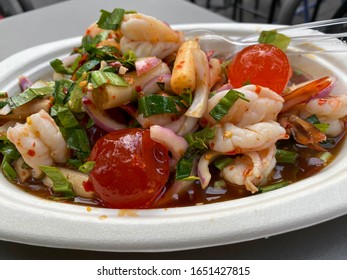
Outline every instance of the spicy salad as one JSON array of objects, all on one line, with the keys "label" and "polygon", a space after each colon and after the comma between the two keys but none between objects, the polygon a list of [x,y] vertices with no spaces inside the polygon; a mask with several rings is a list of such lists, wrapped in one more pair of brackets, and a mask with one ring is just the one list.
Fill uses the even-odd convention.
[{"label": "spicy salad", "polygon": [[100,19],[87,28],[80,46],[73,49],[68,57],[52,60],[50,64],[54,72],[51,80],[32,81],[23,75],[18,79],[22,91],[12,96],[0,91],[0,151],[2,155],[1,171],[9,181],[28,192],[44,198],[63,202],[111,208],[147,208],[189,206],[229,200],[262,193],[280,188],[315,174],[331,162],[345,133],[347,109],[347,96],[333,91],[337,78],[328,76],[312,79],[305,75],[298,84],[299,69],[293,69],[285,52],[290,39],[275,31],[263,32],[258,43],[245,48],[227,60],[212,51],[205,51],[201,48],[198,37],[189,39],[160,20],[137,12],[116,8],[111,13],[102,9]]}]

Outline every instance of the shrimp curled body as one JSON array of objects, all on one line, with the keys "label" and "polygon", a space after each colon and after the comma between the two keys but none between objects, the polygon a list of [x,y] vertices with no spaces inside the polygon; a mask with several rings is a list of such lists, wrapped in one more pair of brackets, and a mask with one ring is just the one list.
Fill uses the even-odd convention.
[{"label": "shrimp curled body", "polygon": [[7,138],[14,144],[26,163],[33,169],[33,175],[36,179],[41,176],[42,172],[39,167],[41,165],[53,165],[54,162],[61,163],[66,163],[68,156],[68,150],[67,145],[58,127],[48,113],[43,110],[28,117],[25,124],[16,123],[15,127],[10,127],[7,132]]},{"label": "shrimp curled body", "polygon": [[140,13],[125,14],[121,26],[121,32],[123,36],[120,41],[120,48],[123,53],[127,52],[130,50],[134,52],[137,57],[144,57],[155,56],[161,59],[176,51],[183,41],[183,37],[181,33],[173,30],[167,24],[152,17],[144,15]]},{"label": "shrimp curled body", "polygon": [[284,128],[274,121],[269,121],[267,122],[262,122],[255,124],[245,126],[241,128],[230,123],[214,125],[216,132],[214,138],[209,141],[209,145],[212,150],[223,153],[234,154],[263,150],[275,144],[279,139],[288,139],[288,136]]},{"label": "shrimp curled body", "polygon": [[245,153],[245,154],[236,158],[234,162],[230,165],[226,166],[221,172],[221,177],[230,183],[236,184],[241,186],[245,185],[246,189],[254,193],[258,191],[256,185],[260,183],[267,178],[267,177],[276,165],[276,160],[275,156],[276,148],[274,144],[270,147],[262,151],[256,152]]},{"label": "shrimp curled body", "polygon": [[[242,99],[238,99],[231,107],[226,115],[221,119],[220,123],[224,123],[229,122],[241,127],[246,125],[253,124],[264,121],[276,120],[277,116],[281,110],[283,105],[284,99],[272,90],[264,87],[253,85],[248,85],[234,90],[244,94],[246,100]],[[228,92],[230,90],[225,90],[217,93],[209,99],[206,112],[203,117],[207,122],[207,124],[213,125],[217,123],[209,114],[209,113],[220,101]]]},{"label": "shrimp curled body", "polygon": [[302,107],[299,113],[300,117],[306,118],[312,115],[316,115],[321,123],[329,124],[326,134],[328,136],[334,137],[338,135],[344,131],[346,126],[344,119],[347,114],[347,95],[340,95],[338,96],[330,96],[323,98],[317,98],[311,100]]}]

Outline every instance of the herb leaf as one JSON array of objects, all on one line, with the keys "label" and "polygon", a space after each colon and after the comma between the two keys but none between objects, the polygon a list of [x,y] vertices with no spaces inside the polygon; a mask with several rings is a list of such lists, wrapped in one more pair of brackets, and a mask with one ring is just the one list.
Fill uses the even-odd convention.
[{"label": "herb leaf", "polygon": [[138,102],[138,106],[139,112],[143,114],[145,118],[156,114],[171,113],[178,113],[175,102],[174,101],[171,97],[167,96],[155,95],[147,95],[149,96],[144,96],[139,98]]},{"label": "herb leaf", "polygon": [[249,102],[249,101],[245,96],[244,94],[238,91],[231,89],[226,93],[224,97],[220,99],[219,103],[211,110],[209,114],[218,122],[219,121],[226,115],[235,102],[239,99]]},{"label": "herb leaf", "polygon": [[120,27],[121,21],[122,21],[125,10],[120,8],[115,8],[111,13],[107,11],[102,9],[100,12],[101,12],[101,15],[97,23],[97,24],[101,29],[112,30],[118,30]]},{"label": "herb leaf", "polygon": [[53,183],[53,187],[52,188],[54,192],[63,194],[65,199],[66,198],[71,198],[75,197],[75,194],[73,190],[72,185],[66,178],[58,168],[51,166],[40,166],[40,169],[51,179]]},{"label": "herb leaf", "polygon": [[215,129],[209,128],[207,127],[202,130],[191,134],[186,135],[185,138],[189,144],[189,146],[185,153],[178,163],[176,173],[176,180],[194,180],[198,178],[190,175],[193,167],[194,160],[208,149],[207,145],[209,140],[213,138],[215,134]]},{"label": "herb leaf", "polygon": [[43,98],[41,97],[52,95],[54,91],[54,87],[52,86],[44,86],[46,87],[36,88],[29,88],[23,92],[11,97],[9,97],[7,101],[12,109],[14,109],[18,107],[27,103],[36,98]]},{"label": "herb leaf", "polygon": [[291,41],[291,38],[283,34],[277,32],[277,30],[271,30],[267,31],[262,31],[258,39],[258,42],[261,43],[270,44],[275,46],[279,48],[283,51],[285,51],[288,47]]},{"label": "herb leaf", "polygon": [[97,88],[105,84],[109,84],[117,86],[121,86],[125,87],[128,86],[128,83],[122,78],[118,75],[112,72],[98,71],[92,71],[90,77],[92,83],[94,88]]}]

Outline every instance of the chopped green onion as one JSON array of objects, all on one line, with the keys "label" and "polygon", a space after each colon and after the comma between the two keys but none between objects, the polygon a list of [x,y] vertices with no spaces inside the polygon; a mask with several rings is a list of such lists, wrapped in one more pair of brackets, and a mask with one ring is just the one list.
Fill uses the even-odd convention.
[{"label": "chopped green onion", "polygon": [[10,165],[11,159],[6,156],[4,156],[1,164],[1,168],[5,176],[11,181],[15,181],[17,178],[17,174],[15,170],[11,165],[11,163]]},{"label": "chopped green onion", "polygon": [[[92,52],[98,57],[104,60],[114,59],[121,54],[118,48],[117,48],[113,46],[103,46],[99,47],[91,48],[91,51],[89,52]],[[104,68],[103,71],[105,71]]]},{"label": "chopped green onion", "polygon": [[193,98],[192,90],[190,89],[184,89],[181,95],[180,96],[182,100],[186,103],[186,107],[188,107],[192,104]]},{"label": "chopped green onion", "polygon": [[61,80],[55,81],[54,94],[53,92],[54,101],[54,105],[58,105],[62,106],[64,105],[66,101],[65,100],[70,91],[74,84],[74,82],[70,80],[66,80],[65,79]]},{"label": "chopped green onion", "polygon": [[231,89],[226,93],[224,97],[220,99],[219,103],[211,110],[209,114],[218,122],[219,121],[226,115],[234,103],[239,99],[249,102],[249,101],[245,96],[243,93]]},{"label": "chopped green onion", "polygon": [[100,12],[101,12],[101,15],[97,23],[97,24],[101,29],[112,30],[118,30],[120,27],[123,17],[125,10],[120,8],[115,8],[111,13],[107,11],[102,9]]},{"label": "chopped green onion", "polygon": [[70,128],[60,128],[65,140],[67,141],[67,144],[68,148],[72,149],[79,152],[86,153],[86,154],[90,153],[90,146],[89,142],[88,137],[84,129]]},{"label": "chopped green onion", "polygon": [[67,160],[68,165],[69,165],[74,168],[76,169],[80,169],[79,168],[83,163],[80,159],[72,158],[71,158]]},{"label": "chopped green onion", "polygon": [[86,162],[79,167],[79,171],[83,172],[84,173],[88,173],[93,169],[95,165],[95,161],[88,161]]},{"label": "chopped green onion", "polygon": [[50,64],[54,71],[58,73],[63,74],[71,75],[73,72],[73,70],[64,66],[63,62],[59,59],[55,59],[51,61],[50,60]]},{"label": "chopped green onion", "polygon": [[327,123],[321,123],[319,124],[313,124],[315,127],[319,129],[322,133],[326,133],[329,127],[329,124]]},{"label": "chopped green onion", "polygon": [[8,97],[8,93],[4,91],[0,91],[0,98],[7,98]]},{"label": "chopped green onion", "polygon": [[317,128],[323,133],[326,133],[329,127],[329,124],[327,123],[321,123],[317,116],[314,114],[312,115],[307,118],[306,117],[306,121],[312,124]]},{"label": "chopped green onion", "polygon": [[214,165],[220,170],[222,170],[226,167],[232,164],[234,160],[231,157],[227,156],[221,156],[219,157],[213,161]]},{"label": "chopped green onion", "polygon": [[17,176],[15,169],[11,166],[11,161],[16,160],[21,156],[14,144],[9,141],[6,136],[2,136],[0,140],[1,140],[0,145],[0,151],[3,155],[3,159],[1,164],[1,168],[4,174],[8,179],[12,181],[16,180]]},{"label": "chopped green onion", "polygon": [[67,103],[68,108],[74,113],[79,113],[84,112],[84,109],[82,101],[83,95],[82,89],[79,85],[75,84],[69,92],[68,99],[69,97],[69,101]]},{"label": "chopped green onion", "polygon": [[207,142],[214,137],[215,133],[215,129],[208,128],[204,128],[203,130],[190,134],[186,134],[185,138],[189,145],[184,155],[179,161],[177,165],[176,176],[176,180],[186,180],[195,176],[191,176],[194,160],[208,149]]},{"label": "chopped green onion", "polygon": [[133,51],[129,50],[123,54],[123,58],[118,58],[118,61],[125,67],[130,69],[134,69],[135,67],[135,62],[137,58],[136,54]]},{"label": "chopped green onion", "polygon": [[128,83],[122,78],[118,75],[114,73],[110,72],[100,71],[92,71],[90,77],[92,83],[94,88],[97,88],[105,84],[110,84],[112,85],[125,87],[128,86]]},{"label": "chopped green onion", "polygon": [[72,128],[79,127],[79,123],[73,114],[68,108],[64,107],[59,107],[57,111],[56,112],[58,118],[61,126],[62,126],[65,128]]},{"label": "chopped green onion", "polygon": [[88,129],[92,127],[95,123],[93,119],[91,118],[89,118],[87,124],[86,125],[86,129]]},{"label": "chopped green onion", "polygon": [[280,182],[270,185],[263,187],[259,187],[258,189],[260,193],[262,193],[278,189],[289,185],[290,183],[291,185],[291,181],[283,181],[281,182]]},{"label": "chopped green onion", "polygon": [[77,70],[75,74],[78,79],[82,76],[82,74],[91,70],[95,67],[100,63],[100,60],[98,59],[92,59],[85,63]]},{"label": "chopped green onion", "polygon": [[11,97],[9,97],[7,101],[12,109],[14,109],[23,105],[27,103],[36,98],[43,98],[41,97],[52,95],[54,91],[54,89],[53,84],[52,86],[48,86],[39,88],[29,88],[23,92]]},{"label": "chopped green onion", "polygon": [[9,104],[5,101],[0,101],[0,109],[1,109],[8,105]]},{"label": "chopped green onion", "polygon": [[319,121],[318,117],[314,114],[310,116],[305,119],[306,121],[312,124],[316,124],[321,122]]},{"label": "chopped green onion", "polygon": [[51,166],[40,166],[40,169],[51,179],[53,183],[53,187],[52,188],[54,192],[63,194],[65,198],[71,198],[75,197],[75,194],[73,190],[72,185],[66,178],[58,168]]},{"label": "chopped green onion", "polygon": [[193,163],[195,156],[196,155],[192,155],[190,156],[186,156],[181,158],[177,165],[176,174],[176,180],[185,180],[191,176],[191,172],[193,167]]},{"label": "chopped green onion", "polygon": [[332,157],[333,156],[330,152],[326,151],[322,153],[319,157],[319,159],[320,159],[325,163],[327,163]]},{"label": "chopped green onion", "polygon": [[275,46],[279,48],[283,51],[285,51],[288,47],[291,41],[291,38],[283,34],[277,32],[277,30],[272,30],[268,31],[262,31],[258,39],[258,42],[261,43],[270,44]]},{"label": "chopped green onion", "polygon": [[214,182],[213,187],[216,188],[226,188],[227,184],[226,183],[223,179],[219,180],[218,180]]},{"label": "chopped green onion", "polygon": [[172,114],[178,113],[175,102],[174,101],[171,97],[167,96],[155,95],[150,95],[146,96],[143,96],[139,98],[138,102],[138,106],[139,112],[143,114],[145,118],[156,114],[170,113],[174,113]]},{"label": "chopped green onion", "polygon": [[277,149],[276,152],[276,161],[282,163],[290,163],[294,164],[295,163],[298,156],[298,153],[294,151],[285,150],[281,149]]},{"label": "chopped green onion", "polygon": [[191,133],[184,136],[185,140],[188,142],[189,146],[193,147],[200,150],[208,148],[207,143],[210,140],[215,136],[215,130],[216,129],[207,127],[203,129],[194,133]]},{"label": "chopped green onion", "polygon": [[1,146],[0,151],[4,156],[11,160],[16,160],[21,156],[20,154],[14,145],[10,141],[9,143],[4,145],[5,146]]}]

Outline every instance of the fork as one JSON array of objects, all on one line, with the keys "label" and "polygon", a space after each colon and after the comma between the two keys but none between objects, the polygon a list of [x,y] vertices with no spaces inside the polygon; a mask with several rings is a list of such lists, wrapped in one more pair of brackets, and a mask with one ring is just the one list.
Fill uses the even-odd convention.
[{"label": "fork", "polygon": [[[277,32],[287,35],[291,38],[290,48],[286,53],[290,55],[311,54],[322,54],[342,52],[347,52],[347,48],[345,42],[342,40],[335,40],[339,38],[347,37],[347,17],[342,18],[318,21],[277,28]],[[230,57],[247,46],[258,43],[260,32],[239,38],[233,38],[229,36],[224,36],[207,29],[199,29],[192,31],[186,32],[185,35],[188,38],[197,37],[203,50],[208,51],[213,51],[223,56],[224,55]],[[308,46],[313,47],[312,43],[317,43],[319,42],[328,43],[328,47],[334,47],[329,49],[324,48],[306,49],[297,49],[297,47],[309,44]],[[332,41],[328,40],[336,39]]]}]

